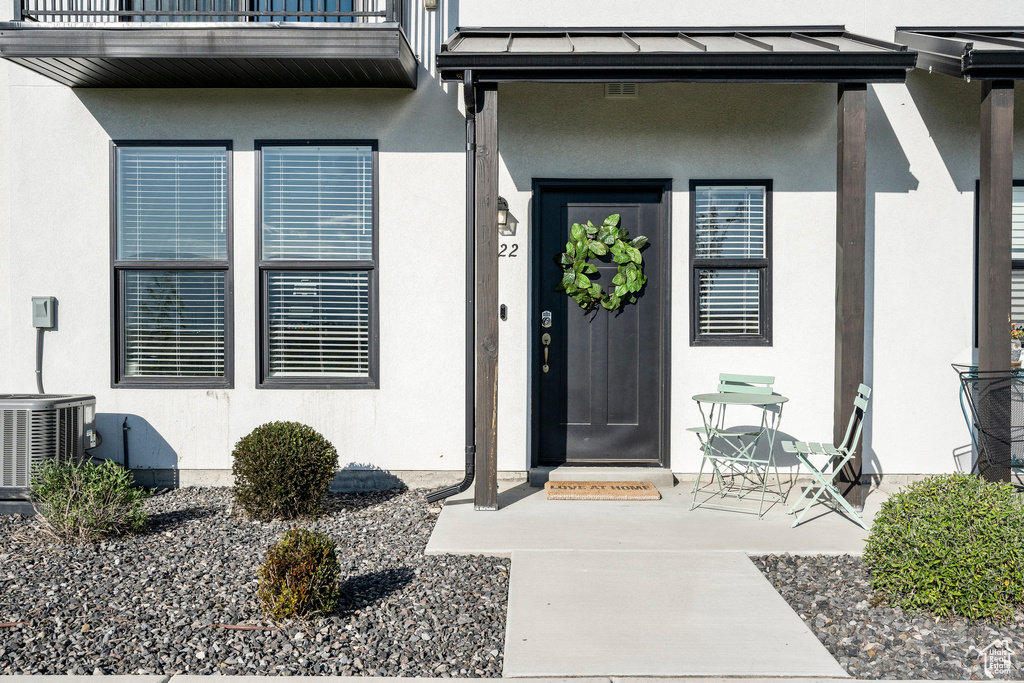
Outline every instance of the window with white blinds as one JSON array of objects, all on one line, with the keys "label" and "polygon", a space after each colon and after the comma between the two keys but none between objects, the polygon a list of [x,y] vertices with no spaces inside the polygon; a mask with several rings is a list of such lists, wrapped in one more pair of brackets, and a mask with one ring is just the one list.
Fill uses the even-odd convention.
[{"label": "window with white blinds", "polygon": [[267,275],[268,321],[270,377],[366,377],[369,372],[369,307],[368,274],[364,272],[269,271]]},{"label": "window with white blinds", "polygon": [[698,316],[701,334],[757,335],[760,331],[760,319],[759,272],[755,269],[703,269],[698,272],[699,310]]},{"label": "window with white blinds", "polygon": [[698,187],[694,199],[696,203],[695,252],[696,258],[763,258],[765,254],[765,210],[766,188],[762,186],[726,186],[722,187]]},{"label": "window with white blinds", "polygon": [[1011,302],[1011,321],[1015,323],[1024,323],[1024,181],[1015,181],[1012,198],[1012,238],[1011,249],[1012,253]]},{"label": "window with white blinds", "polygon": [[226,149],[221,147],[118,147],[117,152],[117,259],[122,260],[226,260],[227,188],[226,180],[227,168]]},{"label": "window with white blinds", "polygon": [[116,296],[114,385],[147,386],[195,386],[226,387],[231,385],[230,332],[230,181],[229,146],[225,143],[119,143],[114,145],[114,251],[113,272]]},{"label": "window with white blinds", "polygon": [[124,359],[126,376],[201,377],[218,377],[224,374],[224,335],[225,273],[194,271],[147,271],[124,271]]},{"label": "window with white blinds", "polygon": [[376,387],[375,328],[375,143],[330,143],[286,144],[258,143],[260,158],[260,273],[262,309],[261,386]]},{"label": "window with white blinds", "polygon": [[312,145],[307,147],[266,146],[262,148],[262,239],[263,259],[344,260],[367,260],[372,258],[372,218],[373,214],[372,155],[370,146],[340,146]]},{"label": "window with white blinds", "polygon": [[770,268],[770,209],[771,181],[691,181],[692,219],[692,343],[697,344],[770,344],[770,299],[768,295]]}]

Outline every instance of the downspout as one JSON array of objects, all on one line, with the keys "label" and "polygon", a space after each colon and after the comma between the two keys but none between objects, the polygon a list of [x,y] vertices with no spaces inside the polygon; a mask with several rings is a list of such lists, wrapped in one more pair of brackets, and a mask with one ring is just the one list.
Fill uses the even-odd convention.
[{"label": "downspout", "polygon": [[129,455],[129,448],[128,431],[131,429],[128,425],[128,419],[127,415],[124,419],[122,426],[123,465],[125,470],[130,470]]},{"label": "downspout", "polygon": [[475,158],[476,144],[475,111],[475,86],[472,70],[465,70],[463,80],[463,89],[466,114],[466,231],[465,332],[465,477],[460,483],[427,495],[427,502],[433,503],[467,490],[474,480],[476,447],[475,442],[475,212]]}]

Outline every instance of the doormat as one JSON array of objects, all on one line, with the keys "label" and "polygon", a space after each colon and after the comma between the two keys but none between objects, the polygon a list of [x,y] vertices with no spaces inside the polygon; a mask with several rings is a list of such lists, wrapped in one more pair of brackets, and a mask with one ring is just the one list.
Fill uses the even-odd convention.
[{"label": "doormat", "polygon": [[609,482],[595,481],[549,481],[545,483],[546,498],[550,500],[620,500],[637,501],[660,500],[661,496],[659,491],[651,482],[643,481],[613,481]]}]

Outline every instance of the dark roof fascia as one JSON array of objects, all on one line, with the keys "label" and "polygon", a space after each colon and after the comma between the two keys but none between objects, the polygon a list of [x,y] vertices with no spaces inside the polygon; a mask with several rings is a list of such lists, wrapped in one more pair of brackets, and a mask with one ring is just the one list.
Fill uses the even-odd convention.
[{"label": "dark roof fascia", "polygon": [[1024,27],[898,27],[894,39],[919,52],[918,68],[968,80],[1024,80],[1024,48],[1011,50],[987,50],[974,48],[974,39],[985,40],[998,43],[1003,36],[1013,36],[1024,41]]},{"label": "dark roof fascia", "polygon": [[459,69],[449,69],[442,57],[438,56],[438,67],[444,80],[455,81],[462,79],[464,70],[472,68],[474,80],[479,83],[524,82],[716,82],[787,83],[812,82],[845,83],[903,83],[907,73],[914,65],[914,53],[907,53],[908,59],[904,64],[874,63],[870,59],[822,64],[809,63],[801,65],[791,54],[781,53],[776,55],[747,60],[740,58],[712,63],[705,59],[682,59],[665,56],[664,63],[624,68],[619,61],[591,55],[585,60],[565,58],[569,55],[553,54],[525,55],[496,64],[484,56],[460,62]]},{"label": "dark roof fascia", "polygon": [[964,73],[966,78],[977,80],[1024,80],[1024,51],[1012,53],[1008,55],[1004,52],[986,51],[971,51],[968,56],[968,60],[965,66]]},{"label": "dark roof fascia", "polygon": [[[745,69],[716,71],[711,73],[687,71],[679,72],[654,72],[630,70],[610,70],[590,75],[581,74],[577,71],[565,71],[553,70],[544,72],[504,71],[500,73],[474,72],[474,81],[478,84],[495,83],[604,83],[615,82],[638,83],[698,83],[791,84],[814,83],[843,84],[862,83],[905,83],[906,71],[884,73],[853,70],[838,72],[824,70],[816,73],[787,70],[766,69],[755,72]],[[462,80],[461,76],[442,76],[444,81],[457,82]]]},{"label": "dark roof fascia", "polygon": [[923,69],[957,77],[962,77],[963,58],[966,51],[962,41],[953,40],[952,36],[948,37],[936,36],[928,34],[916,33],[914,29],[897,28],[894,38],[898,42],[904,44],[918,52],[917,68]]},{"label": "dark roof fascia", "polygon": [[416,88],[419,65],[402,28],[394,22],[340,27],[298,27],[284,22],[276,24],[252,24],[154,25],[108,28],[97,25],[52,27],[32,22],[0,22],[0,56],[71,87],[383,87]]},{"label": "dark roof fascia", "polygon": [[[465,69],[471,69],[476,82],[603,82],[614,81],[649,82],[748,82],[781,83],[817,82],[842,83],[865,82],[904,82],[908,71],[915,66],[916,54],[904,46],[848,33],[842,26],[793,26],[789,27],[735,27],[551,28],[459,28],[441,48],[435,60],[442,79],[450,81],[462,80]],[[685,52],[611,53],[589,52],[512,53],[506,52],[452,52],[447,47],[466,36],[505,36],[518,33],[526,36],[563,35],[671,35],[679,33],[698,36],[743,34],[752,37],[798,33],[811,38],[845,38],[888,50],[884,52]]]},{"label": "dark roof fascia", "polygon": [[277,24],[267,26],[238,24],[219,26],[207,24],[195,27],[154,27],[150,23],[144,28],[137,24],[131,28],[107,28],[100,25],[49,27],[42,23],[26,22],[0,23],[0,56],[5,57],[175,57],[201,58],[311,55],[333,57],[369,57],[392,56],[400,40],[408,47],[403,31],[396,25],[370,24],[358,27],[308,29]]}]

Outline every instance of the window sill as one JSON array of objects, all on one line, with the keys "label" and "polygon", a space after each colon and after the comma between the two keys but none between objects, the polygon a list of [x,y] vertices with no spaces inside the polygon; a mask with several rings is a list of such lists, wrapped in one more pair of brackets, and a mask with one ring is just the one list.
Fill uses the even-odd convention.
[{"label": "window sill", "polygon": [[339,379],[293,378],[269,378],[256,385],[256,389],[285,390],[293,390],[297,389],[310,390],[374,390],[379,388],[376,378]]},{"label": "window sill", "polygon": [[159,379],[155,378],[124,378],[111,383],[111,388],[116,389],[234,389],[233,381],[226,378],[210,380],[206,379],[174,378]]},{"label": "window sill", "polygon": [[716,347],[771,347],[772,343],[771,338],[764,336],[740,336],[724,335],[720,336],[716,335],[702,335],[691,339],[690,346],[695,347],[707,346]]}]

